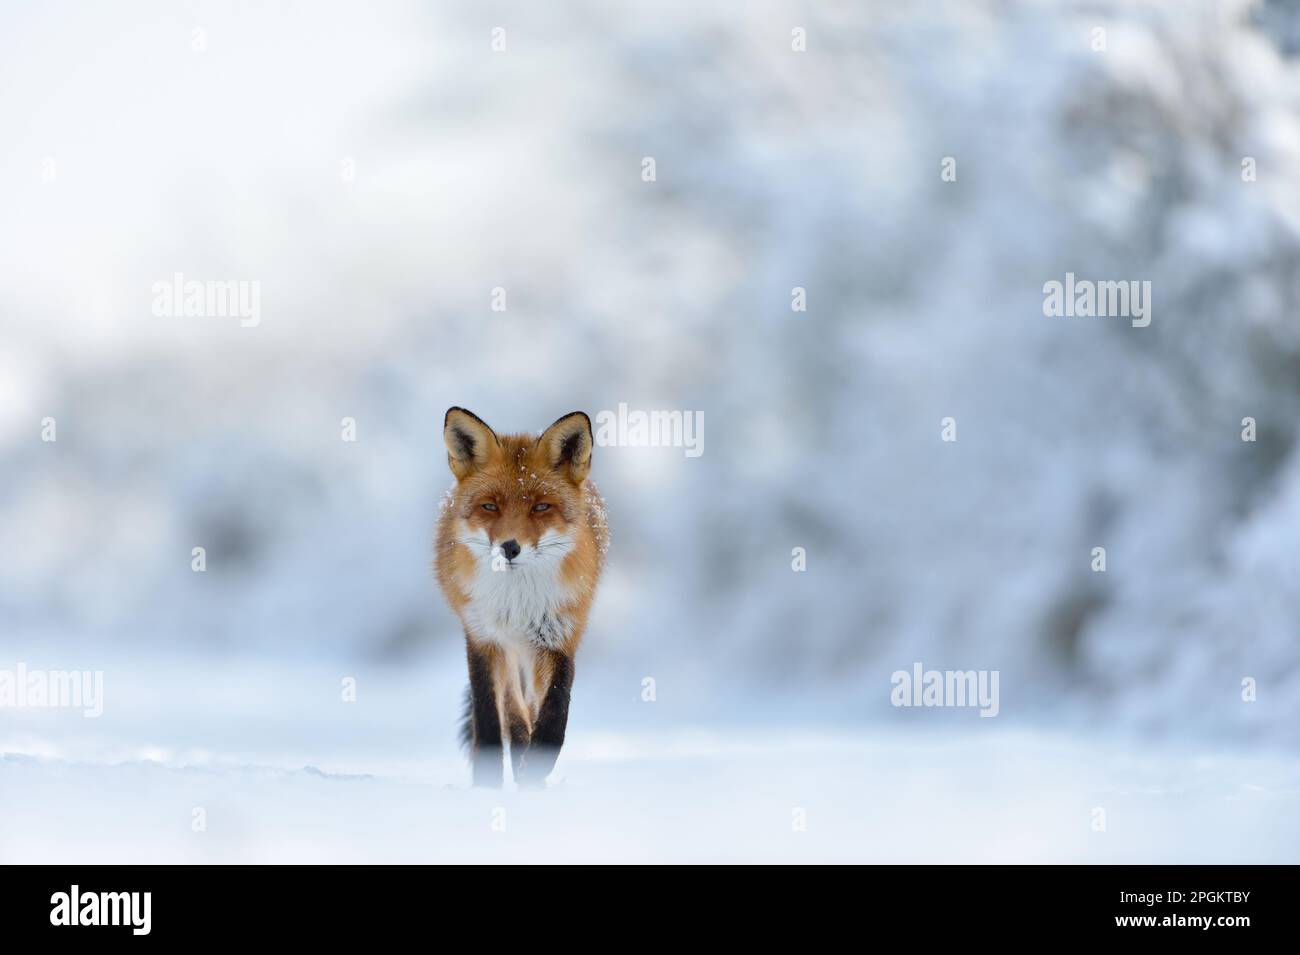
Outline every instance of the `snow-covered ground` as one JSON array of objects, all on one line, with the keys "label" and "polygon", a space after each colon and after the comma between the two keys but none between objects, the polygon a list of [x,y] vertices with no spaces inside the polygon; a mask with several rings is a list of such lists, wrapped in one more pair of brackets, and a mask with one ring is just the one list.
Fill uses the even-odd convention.
[{"label": "snow-covered ground", "polygon": [[[17,711],[0,729],[0,862],[363,862],[499,861],[1296,862],[1300,835],[1300,763],[1286,754],[1062,731],[1027,731],[998,719],[971,719],[963,729],[927,729],[923,710],[912,727],[847,729],[843,725],[657,724],[655,705],[628,702],[637,719],[620,719],[585,705],[579,681],[569,743],[546,792],[473,790],[455,741],[454,716],[462,675],[451,663],[343,672],[323,665],[193,664],[174,662],[115,668],[106,684],[105,714],[95,720],[62,710]],[[341,702],[342,674],[357,678],[357,702]]]},{"label": "snow-covered ground", "polygon": [[[412,761],[403,773],[325,772],[312,766],[228,765],[191,766],[139,760],[104,765],[10,755],[0,759],[5,811],[0,819],[0,862],[120,863],[125,862],[680,862],[691,861],[1295,863],[1300,835],[1300,769],[1293,760],[1080,740],[1061,734],[982,733],[969,738],[783,729],[766,733],[747,727],[731,734],[717,729],[603,735],[574,742],[547,792],[469,790],[465,772],[449,758]],[[192,831],[196,807],[206,813],[206,831]],[[1105,810],[1105,832],[1092,829],[1095,808]]]}]

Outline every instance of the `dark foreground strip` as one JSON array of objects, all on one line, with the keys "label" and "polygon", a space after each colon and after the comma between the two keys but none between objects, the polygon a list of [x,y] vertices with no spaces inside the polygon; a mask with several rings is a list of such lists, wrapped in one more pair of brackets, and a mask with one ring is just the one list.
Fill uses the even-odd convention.
[{"label": "dark foreground strip", "polygon": [[[1181,945],[1201,938],[1220,948],[1294,935],[1300,916],[1294,867],[953,867],[871,868],[834,872],[803,869],[757,874],[752,869],[727,875],[742,910],[703,903],[690,872],[665,883],[660,873],[649,874],[643,887],[634,872],[619,875],[619,888],[591,889],[611,881],[577,872],[479,875],[488,879],[520,880],[536,890],[554,879],[554,893],[581,892],[585,906],[599,905],[600,925],[621,918],[627,938],[689,921],[733,943],[757,935],[770,943],[772,928],[803,934],[806,943],[848,930],[858,939],[913,938],[919,951],[937,951],[953,942],[981,950],[1002,940],[1063,941],[1130,936]],[[407,940],[416,931],[433,947],[453,943],[473,908],[497,904],[480,893],[459,898],[454,887],[465,877],[413,867],[185,867],[12,866],[0,868],[0,922],[6,943],[41,942],[124,945],[285,941],[300,950],[308,945]],[[573,937],[599,937],[597,926],[575,915]]]}]

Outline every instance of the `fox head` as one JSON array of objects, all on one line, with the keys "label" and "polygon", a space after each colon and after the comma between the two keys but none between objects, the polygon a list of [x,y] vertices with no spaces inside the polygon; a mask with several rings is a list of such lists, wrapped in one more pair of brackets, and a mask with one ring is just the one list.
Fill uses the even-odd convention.
[{"label": "fox head", "polygon": [[574,547],[576,532],[586,518],[582,485],[589,474],[594,443],[590,420],[584,412],[573,412],[558,419],[539,437],[525,434],[497,435],[484,421],[465,409],[454,407],[447,412],[443,428],[449,465],[457,480],[450,504],[456,521],[456,542],[468,546],[479,560],[496,562],[496,570],[557,563]]}]

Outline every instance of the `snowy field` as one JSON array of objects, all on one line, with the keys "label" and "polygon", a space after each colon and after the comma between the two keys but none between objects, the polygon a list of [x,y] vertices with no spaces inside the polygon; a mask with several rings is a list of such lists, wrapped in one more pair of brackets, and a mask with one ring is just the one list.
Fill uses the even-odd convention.
[{"label": "snowy field", "polygon": [[1287,754],[1097,736],[1075,731],[1026,731],[1000,720],[970,720],[965,730],[849,729],[839,726],[657,725],[652,705],[635,724],[584,708],[580,679],[569,742],[546,792],[473,790],[455,741],[454,712],[462,676],[455,667],[429,665],[359,674],[357,702],[341,703],[338,672],[321,666],[121,666],[99,719],[56,710],[26,710],[0,730],[0,863],[211,862],[581,862],[783,861],[796,862],[1295,862],[1300,841],[1300,764]]}]

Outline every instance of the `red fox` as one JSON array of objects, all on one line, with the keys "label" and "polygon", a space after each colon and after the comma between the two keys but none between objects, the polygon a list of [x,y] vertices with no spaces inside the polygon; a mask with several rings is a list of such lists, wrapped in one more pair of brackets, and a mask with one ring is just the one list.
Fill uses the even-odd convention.
[{"label": "red fox", "polygon": [[503,726],[508,734],[512,768],[517,785],[543,787],[564,741],[577,651],[604,563],[609,539],[604,504],[589,476],[594,441],[589,416],[579,411],[560,417],[539,438],[528,434],[500,435],[467,410],[453,406],[445,416],[444,437],[456,485],[448,493],[436,532],[436,572],[442,591],[464,627],[470,681],[462,736],[470,748],[473,785],[500,787],[503,781]]}]

